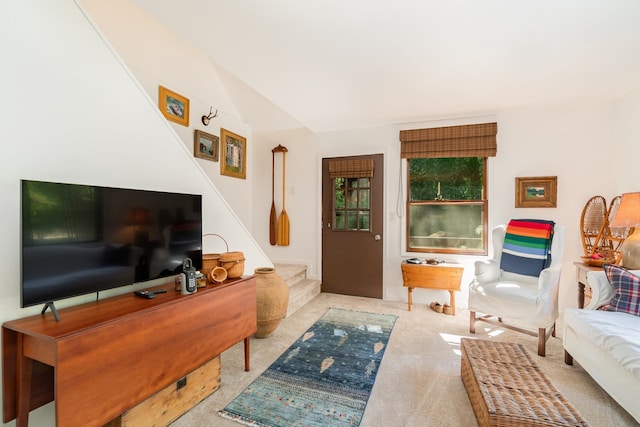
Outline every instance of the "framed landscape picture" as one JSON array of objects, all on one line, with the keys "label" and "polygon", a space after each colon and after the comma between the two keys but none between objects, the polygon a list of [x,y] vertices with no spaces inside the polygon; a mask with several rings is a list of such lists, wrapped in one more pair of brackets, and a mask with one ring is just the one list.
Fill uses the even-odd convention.
[{"label": "framed landscape picture", "polygon": [[537,207],[541,207],[545,208],[557,206],[557,176],[547,176],[545,177],[516,177],[515,188],[515,208]]},{"label": "framed landscape picture", "polygon": [[246,179],[246,138],[229,131],[221,127],[220,137],[221,141],[221,174],[242,179]]},{"label": "framed landscape picture", "polygon": [[219,137],[199,130],[195,130],[194,135],[194,156],[200,158],[217,162],[219,159]]},{"label": "framed landscape picture", "polygon": [[158,107],[167,120],[177,123],[184,126],[189,126],[189,99],[170,90],[162,86],[159,86],[159,92]]}]

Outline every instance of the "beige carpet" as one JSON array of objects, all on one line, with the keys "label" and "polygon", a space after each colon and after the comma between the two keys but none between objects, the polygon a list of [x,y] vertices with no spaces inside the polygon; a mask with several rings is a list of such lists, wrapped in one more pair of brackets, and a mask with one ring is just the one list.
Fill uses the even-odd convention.
[{"label": "beige carpet", "polygon": [[[468,311],[458,308],[456,317],[436,313],[424,305],[414,304],[410,313],[406,304],[330,294],[321,294],[283,322],[270,338],[251,340],[251,372],[244,372],[242,344],[237,345],[222,354],[222,384],[220,389],[173,423],[173,427],[201,427],[208,426],[237,427],[241,425],[219,417],[215,412],[223,408],[280,355],[330,307],[394,314],[399,316],[392,334],[361,425],[365,427],[412,426],[472,426],[477,424],[460,377],[460,362],[459,341],[461,337],[474,337],[468,331]],[[478,322],[476,338],[523,343],[543,370],[564,395],[593,426],[639,426],[636,422],[599,387],[577,363],[572,366],[566,366],[560,338],[551,338],[548,344],[546,357],[537,356],[537,338]]]}]

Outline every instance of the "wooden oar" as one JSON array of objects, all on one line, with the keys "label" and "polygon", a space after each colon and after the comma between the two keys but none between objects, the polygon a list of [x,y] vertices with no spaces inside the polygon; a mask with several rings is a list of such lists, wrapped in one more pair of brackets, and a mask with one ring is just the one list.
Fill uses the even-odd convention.
[{"label": "wooden oar", "polygon": [[285,208],[285,174],[286,166],[285,157],[288,150],[284,147],[282,147],[283,159],[283,177],[282,181],[283,189],[282,199],[283,203],[282,210],[278,219],[277,244],[281,246],[289,246],[289,232],[290,224],[288,215]]},{"label": "wooden oar", "polygon": [[269,237],[271,245],[276,245],[277,241],[276,237],[277,229],[277,223],[276,225],[277,217],[274,196],[274,185],[275,163],[275,151],[277,147],[272,150],[272,202],[270,211],[269,228]]}]

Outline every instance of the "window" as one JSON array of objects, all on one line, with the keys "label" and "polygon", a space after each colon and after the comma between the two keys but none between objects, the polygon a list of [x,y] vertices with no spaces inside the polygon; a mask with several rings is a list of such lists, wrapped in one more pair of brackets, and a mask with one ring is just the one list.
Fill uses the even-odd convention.
[{"label": "window", "polygon": [[406,248],[408,252],[475,254],[487,254],[487,220],[488,204],[486,179],[487,173],[487,158],[496,155],[497,122],[473,125],[455,126],[426,129],[400,131],[401,157],[407,159],[407,207]]},{"label": "window", "polygon": [[370,231],[371,213],[370,209],[371,179],[373,175],[374,163],[372,159],[354,159],[350,160],[332,160],[329,164],[329,174],[333,181],[333,231]]},{"label": "window", "polygon": [[408,159],[408,187],[407,252],[422,252],[486,254],[486,226],[487,202],[484,194],[485,184],[486,158],[474,157],[463,157],[459,158],[420,158]]},{"label": "window", "polygon": [[370,178],[343,178],[334,178],[334,230],[366,231],[370,231]]}]

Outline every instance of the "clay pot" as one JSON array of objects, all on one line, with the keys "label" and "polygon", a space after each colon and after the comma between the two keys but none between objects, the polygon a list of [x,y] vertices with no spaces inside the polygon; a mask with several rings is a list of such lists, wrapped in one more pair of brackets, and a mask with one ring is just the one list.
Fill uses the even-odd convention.
[{"label": "clay pot", "polygon": [[262,267],[254,269],[254,276],[256,280],[257,296],[257,331],[254,336],[257,338],[265,338],[271,335],[285,317],[287,312],[289,297],[289,288],[286,282],[279,276],[275,273],[275,269],[270,267]]}]

